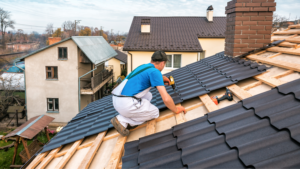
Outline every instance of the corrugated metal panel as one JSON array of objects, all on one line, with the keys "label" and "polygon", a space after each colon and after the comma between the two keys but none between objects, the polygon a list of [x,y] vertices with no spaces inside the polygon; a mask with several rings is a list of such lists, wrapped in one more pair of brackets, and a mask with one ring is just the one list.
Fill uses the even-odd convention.
[{"label": "corrugated metal panel", "polygon": [[12,132],[5,136],[7,137],[11,137],[16,135],[20,136],[24,138],[31,139],[35,136],[47,126],[48,124],[54,120],[55,119],[51,117],[46,115],[40,115],[42,116],[37,116],[30,119],[25,123],[21,125],[21,126],[17,128]]},{"label": "corrugated metal panel", "polygon": [[[175,104],[181,103],[185,100],[193,98],[208,93],[213,90],[218,89],[237,82],[238,81],[265,72],[266,68],[263,64],[262,66],[254,63],[239,59],[234,59],[224,56],[223,52],[217,54],[173,71],[165,75],[172,75],[175,80],[175,90],[170,86],[166,86],[167,91],[173,99]],[[114,108],[112,102],[112,96],[107,96],[92,103],[91,103],[72,119],[64,129],[60,132],[44,147],[43,152],[56,148],[62,145],[70,143],[80,139],[109,129],[113,127],[109,120],[118,114]],[[166,107],[159,93],[155,87],[150,90],[153,96],[151,103],[160,109],[166,108]]]},{"label": "corrugated metal panel", "polygon": [[[247,168],[251,167],[260,168],[300,168],[300,162],[299,158],[300,150],[300,141],[299,137],[300,125],[300,116],[299,111],[300,105],[300,101],[296,94],[300,91],[300,79],[280,86],[270,91],[251,97],[231,106],[209,113],[203,117],[175,126],[169,130],[142,138],[137,141],[125,144],[125,154],[122,161],[125,169],[126,166],[138,168],[142,167],[146,164],[152,162],[151,166],[146,168],[158,168],[167,164],[170,162],[168,155],[181,152],[180,158],[183,166],[190,168]],[[177,150],[169,151],[170,145],[175,139]],[[159,158],[160,163],[155,163],[156,158]],[[169,136],[172,132],[173,136]]]},{"label": "corrugated metal panel", "polygon": [[102,36],[72,36],[72,39],[84,53],[90,60],[92,62],[95,64],[97,64],[105,61],[110,59],[111,58],[116,56],[117,54],[115,50],[110,46]]}]

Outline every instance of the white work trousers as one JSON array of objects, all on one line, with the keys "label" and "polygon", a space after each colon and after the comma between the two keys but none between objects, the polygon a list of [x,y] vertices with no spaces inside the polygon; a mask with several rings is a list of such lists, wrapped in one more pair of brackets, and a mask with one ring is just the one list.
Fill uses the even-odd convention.
[{"label": "white work trousers", "polygon": [[128,97],[119,97],[113,96],[113,102],[114,108],[118,111],[119,115],[117,116],[116,116],[119,122],[125,127],[129,124],[130,126],[134,126],[139,125],[145,122],[146,121],[159,117],[159,112],[158,108],[150,103],[150,102],[152,98],[152,94],[148,91],[142,98],[141,96],[141,102],[134,98]]}]

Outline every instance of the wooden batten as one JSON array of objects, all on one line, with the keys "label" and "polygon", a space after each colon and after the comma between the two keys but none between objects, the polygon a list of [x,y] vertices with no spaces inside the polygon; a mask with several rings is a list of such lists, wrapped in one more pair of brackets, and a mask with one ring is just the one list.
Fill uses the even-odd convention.
[{"label": "wooden batten", "polygon": [[283,31],[273,32],[274,35],[287,35],[296,34],[300,34],[300,30],[290,30],[289,28]]},{"label": "wooden batten", "polygon": [[36,169],[41,169],[45,168],[54,157],[60,150],[62,147],[61,145],[61,147],[51,150],[51,151],[42,161],[37,167]]},{"label": "wooden batten", "polygon": [[238,86],[234,84],[227,87],[236,97],[237,97],[242,100],[252,96],[252,95],[243,89]]},{"label": "wooden batten", "polygon": [[209,112],[211,112],[219,109],[218,108],[218,107],[211,99],[207,94],[203,94],[205,95],[199,96],[200,99],[203,103]]},{"label": "wooden batten", "polygon": [[[300,55],[300,51],[296,49],[292,48],[287,48],[279,47],[275,46],[277,47],[272,47],[267,49],[267,51],[274,52],[279,52],[289,54],[296,55]],[[299,38],[299,42],[300,44],[300,40]]]},{"label": "wooden batten", "polygon": [[88,152],[85,156],[79,167],[79,168],[84,169],[90,168],[89,167],[93,159],[101,144],[107,131],[105,131],[98,134],[98,135],[91,146],[89,151]]},{"label": "wooden batten", "polygon": [[246,86],[242,87],[243,90],[248,90],[252,88],[256,87],[262,84],[262,82],[261,81],[257,81],[257,82],[252,83]]},{"label": "wooden batten", "polygon": [[249,59],[254,60],[259,62],[268,64],[279,67],[300,72],[300,64],[297,64],[283,61],[274,59],[267,58],[255,55],[250,55],[246,57]]},{"label": "wooden batten", "polygon": [[271,76],[276,79],[277,79],[288,75],[294,73],[294,71],[292,70],[288,70],[284,72],[274,76]]},{"label": "wooden batten", "polygon": [[293,48],[296,48],[297,46],[297,44],[288,42],[283,42],[277,45],[280,46]]},{"label": "wooden batten", "polygon": [[79,146],[83,140],[82,138],[81,140],[77,140],[67,152],[56,166],[55,169],[60,169],[64,168],[64,167],[67,163],[69,160],[73,155],[76,151]]},{"label": "wooden batten", "polygon": [[278,86],[282,84],[282,82],[277,79],[272,77],[266,76],[263,74],[255,76],[254,77],[254,78],[263,82],[267,84],[272,87],[274,87]]},{"label": "wooden batten", "polygon": [[[176,124],[180,124],[186,122],[186,118],[185,117],[184,112],[180,112],[180,113],[175,114],[176,122]],[[176,106],[181,106],[181,104],[177,104]]]},{"label": "wooden batten", "polygon": [[279,53],[277,53],[273,55],[266,57],[269,58],[273,58],[282,54],[281,52]]},{"label": "wooden batten", "polygon": [[124,145],[127,139],[127,136],[124,136],[126,137],[120,135],[114,148],[111,156],[107,166],[104,168],[109,169],[114,169],[118,168],[118,166],[120,162],[124,149]]},{"label": "wooden batten", "polygon": [[156,119],[154,119],[152,120],[147,122],[146,129],[146,136],[149,135],[154,134],[156,130],[155,125],[156,127]]},{"label": "wooden batten", "polygon": [[49,152],[49,151],[42,153],[38,155],[37,154],[37,158],[36,156],[35,158],[27,167],[27,169],[34,169],[45,157]]}]

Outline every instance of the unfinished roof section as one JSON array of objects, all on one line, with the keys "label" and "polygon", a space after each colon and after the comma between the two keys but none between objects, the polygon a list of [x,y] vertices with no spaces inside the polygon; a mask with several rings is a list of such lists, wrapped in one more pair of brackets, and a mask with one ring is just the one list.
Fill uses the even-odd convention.
[{"label": "unfinished roof section", "polygon": [[117,55],[117,54],[114,49],[110,46],[102,36],[72,36],[61,41],[45,47],[31,53],[20,58],[18,59],[20,60],[24,60],[25,58],[30,56],[47,49],[56,45],[64,42],[69,40],[73,40],[77,45],[89,59],[92,63],[97,64],[108,60],[113,57]]},{"label": "unfinished roof section", "polygon": [[201,118],[178,125],[171,129],[157,134],[142,138],[137,141],[125,144],[125,155],[122,160],[123,164],[123,168],[139,167],[144,168],[180,168],[184,167],[193,168],[245,168],[253,166],[257,168],[300,168],[299,156],[300,152],[300,135],[298,131],[300,130],[300,114],[299,116],[300,100],[294,96],[299,96],[300,86],[300,79],[292,82],[282,85],[272,90],[256,96],[251,97],[231,106],[209,113]]},{"label": "unfinished roof section", "polygon": [[[198,38],[225,38],[226,22],[226,17],[214,17],[214,22],[208,22],[206,17],[139,17],[135,16],[133,19],[130,30],[123,49],[125,51],[154,51],[158,50],[169,51],[195,51],[197,52],[202,51]],[[150,33],[146,34],[141,33],[141,24],[142,20],[149,20],[150,26],[151,28]]]},{"label": "unfinished roof section", "polygon": [[124,53],[118,50],[115,50],[117,54],[117,56],[115,56],[115,58],[123,62],[123,63],[127,63],[127,54]]},{"label": "unfinished roof section", "polygon": [[[222,52],[216,55],[206,58],[201,61],[191,64],[171,72],[167,74],[167,76],[172,75],[176,83],[175,91],[171,86],[167,86],[166,89],[176,104],[181,103],[186,100],[206,94],[213,90],[219,89],[238,82],[239,81],[262,73],[266,71],[266,67],[263,65],[259,65],[255,62],[247,61],[243,59],[234,59],[226,57]],[[70,121],[66,127],[60,132],[44,147],[42,152],[48,151],[61,146],[100,132],[105,131],[113,127],[109,120],[118,114],[114,108],[112,102],[112,96],[107,96],[90,104],[86,107]],[[166,107],[158,91],[152,87],[151,92],[153,96],[151,103],[160,109],[166,108]]]},{"label": "unfinished roof section", "polygon": [[32,118],[25,123],[21,125],[21,126],[17,128],[12,132],[5,136],[5,138],[11,137],[14,136],[20,136],[24,138],[31,139],[35,136],[42,130],[51,122],[55,119],[46,115],[40,115],[42,116],[37,116]]}]

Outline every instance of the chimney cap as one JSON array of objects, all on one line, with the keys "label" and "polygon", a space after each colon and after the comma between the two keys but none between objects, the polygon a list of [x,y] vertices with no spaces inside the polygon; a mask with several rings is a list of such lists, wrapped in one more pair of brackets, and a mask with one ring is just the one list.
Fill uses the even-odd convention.
[{"label": "chimney cap", "polygon": [[206,9],[209,10],[213,10],[213,6],[211,5]]}]

